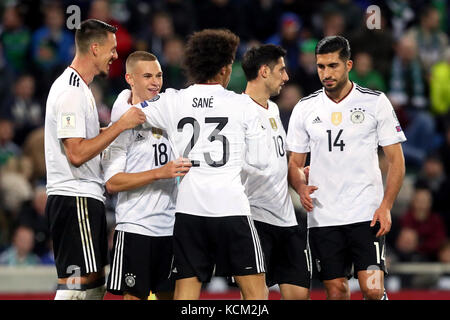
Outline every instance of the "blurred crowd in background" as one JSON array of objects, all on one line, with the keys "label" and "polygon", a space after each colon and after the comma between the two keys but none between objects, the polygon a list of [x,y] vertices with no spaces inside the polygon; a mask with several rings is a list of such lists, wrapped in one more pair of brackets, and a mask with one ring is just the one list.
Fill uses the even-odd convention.
[{"label": "blurred crowd in background", "polygon": [[[239,35],[241,40],[228,89],[241,93],[245,89],[246,81],[240,62],[244,51],[259,43],[272,43],[280,45],[287,50],[286,62],[290,79],[279,96],[273,99],[279,104],[281,117],[286,130],[291,112],[297,101],[322,87],[316,72],[314,48],[319,39],[331,35],[342,35],[349,39],[354,63],[350,78],[361,86],[383,91],[391,101],[408,140],[403,146],[407,170],[404,183],[392,212],[393,226],[387,238],[386,262],[450,262],[450,55],[449,32],[450,4],[443,0],[428,1],[388,0],[384,1],[348,0],[327,1],[267,0],[87,0],[73,1],[1,0],[0,6],[0,264],[13,265],[53,264],[53,258],[47,223],[44,213],[47,196],[45,192],[46,176],[44,154],[44,123],[46,99],[51,84],[70,63],[74,55],[74,30],[67,29],[67,7],[74,4],[80,8],[81,19],[94,18],[118,26],[117,38],[119,59],[114,62],[107,78],[96,78],[91,86],[97,104],[101,126],[108,126],[112,104],[119,92],[127,87],[124,77],[124,63],[128,55],[135,50],[149,51],[157,56],[162,66],[165,88],[182,88],[188,85],[181,66],[185,41],[192,32],[206,28],[227,28]],[[374,16],[365,12],[370,5],[377,5],[380,10],[380,28],[367,28]],[[110,229],[114,229],[114,200],[110,196],[107,204]],[[387,174],[384,156],[380,151],[380,165],[383,175]],[[298,218],[304,225],[304,211],[297,205]]]}]

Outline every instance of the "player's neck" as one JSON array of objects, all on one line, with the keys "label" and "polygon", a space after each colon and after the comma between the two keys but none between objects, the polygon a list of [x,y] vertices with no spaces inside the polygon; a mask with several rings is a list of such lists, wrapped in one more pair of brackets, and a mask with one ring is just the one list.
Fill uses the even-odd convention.
[{"label": "player's neck", "polygon": [[325,91],[328,97],[334,101],[337,102],[339,102],[348,95],[351,90],[352,90],[353,86],[352,82],[349,80],[347,80],[347,82],[341,89],[336,91],[330,92],[325,89]]},{"label": "player's neck", "polygon": [[267,109],[268,107],[268,101],[270,98],[270,94],[267,93],[266,90],[256,83],[255,83],[251,81],[247,83],[247,86],[244,93],[248,95],[257,103],[263,107]]},{"label": "player's neck", "polygon": [[97,74],[95,66],[87,59],[83,57],[82,59],[80,56],[76,55],[72,62],[70,66],[71,67],[77,71],[78,73],[86,83],[88,85],[92,82],[96,74]]},{"label": "player's neck", "polygon": [[129,104],[131,102],[132,105],[135,105],[144,101],[145,99],[140,98],[140,97],[133,92],[133,89],[131,92],[131,96],[129,100],[128,99]]}]

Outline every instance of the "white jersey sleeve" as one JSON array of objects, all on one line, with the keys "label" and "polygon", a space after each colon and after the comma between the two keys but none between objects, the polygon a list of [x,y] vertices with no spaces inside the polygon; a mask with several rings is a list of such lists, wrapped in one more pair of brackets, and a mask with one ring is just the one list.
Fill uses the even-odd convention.
[{"label": "white jersey sleeve", "polygon": [[118,96],[115,102],[114,103],[111,113],[111,122],[115,122],[119,120],[120,118],[131,106],[128,102],[131,96],[131,90],[127,89],[124,89]]},{"label": "white jersey sleeve", "polygon": [[286,140],[287,148],[290,151],[298,153],[306,153],[310,152],[310,137],[308,132],[305,127],[303,115],[302,110],[302,106],[299,102],[294,108],[290,118]]},{"label": "white jersey sleeve", "polygon": [[262,170],[268,166],[268,150],[267,141],[265,138],[264,130],[262,130],[262,124],[256,108],[253,103],[246,107],[244,114],[245,118],[244,121],[245,133],[246,155],[245,155],[247,163],[252,166]]},{"label": "white jersey sleeve", "polygon": [[406,141],[406,138],[403,132],[392,105],[388,99],[385,94],[381,94],[378,103],[376,111],[377,125],[378,142],[380,146],[385,146],[397,143]]},{"label": "white jersey sleeve", "polygon": [[85,110],[86,100],[83,91],[75,87],[63,92],[58,98],[55,105],[55,109],[57,122],[57,139],[70,138],[86,138],[86,125],[85,121],[86,117],[86,108]]},{"label": "white jersey sleeve", "polygon": [[102,165],[104,172],[104,179],[105,183],[115,175],[121,172],[125,172],[127,161],[127,148],[130,144],[132,142],[131,138],[131,134],[132,130],[126,130],[119,135],[105,150],[103,154],[102,161]]},{"label": "white jersey sleeve", "polygon": [[142,125],[143,129],[148,129],[150,127],[155,127],[160,128],[169,132],[173,132],[174,126],[171,120],[174,119],[173,113],[173,109],[176,105],[175,99],[178,91],[174,89],[167,89],[165,92],[158,95],[149,100],[147,100],[139,104],[146,116],[147,122]]}]

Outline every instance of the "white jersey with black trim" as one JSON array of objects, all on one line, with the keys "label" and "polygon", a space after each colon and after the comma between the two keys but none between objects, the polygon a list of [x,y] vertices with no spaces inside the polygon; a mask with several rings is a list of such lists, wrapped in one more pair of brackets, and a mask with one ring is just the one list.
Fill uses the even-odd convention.
[{"label": "white jersey with black trim", "polygon": [[381,174],[378,161],[378,146],[386,146],[407,141],[392,106],[385,94],[378,91],[371,90],[352,83],[353,87],[347,96],[337,103],[327,96],[324,89],[318,91],[300,100],[295,107],[291,115],[287,137],[287,150],[298,153],[311,153],[310,162],[309,184],[319,187],[311,196],[313,200],[314,209],[308,216],[308,227],[318,227],[349,224],[372,220],[375,212],[381,203],[384,194]]},{"label": "white jersey with black trim", "polygon": [[297,225],[294,207],[288,189],[288,184],[287,175],[288,171],[286,151],[286,133],[283,127],[279,114],[278,106],[269,99],[267,109],[255,102],[262,125],[266,134],[267,145],[269,149],[268,160],[269,164],[263,171],[246,164],[241,175],[250,204],[253,219],[262,222],[282,227],[287,227]]},{"label": "white jersey with black trim", "polygon": [[[264,168],[267,164],[267,147],[254,103],[245,95],[241,95],[225,89],[220,84],[196,84],[184,89],[178,90],[169,89],[164,93],[144,102],[139,105],[147,116],[147,125],[160,128],[166,130],[175,150],[175,155],[189,158],[193,164],[189,172],[180,181],[178,192],[176,211],[188,214],[212,217],[246,215],[250,215],[250,206],[241,181],[240,175],[245,158],[252,165]],[[112,121],[118,120],[113,117]]]},{"label": "white jersey with black trim", "polygon": [[97,109],[91,90],[75,69],[68,67],[55,81],[52,85],[47,100],[45,122],[45,156],[47,176],[47,194],[85,197],[89,197],[104,201],[103,177],[101,171],[100,154],[78,167],[73,166],[66,157],[62,140],[66,138],[79,138],[90,139],[98,136],[100,127]]},{"label": "white jersey with black trim", "polygon": [[[118,198],[115,210],[116,224],[116,230],[140,234],[148,236],[172,236],[175,217],[175,207],[177,187],[176,178],[171,179],[161,179],[142,187],[118,193]],[[104,172],[105,182],[118,173],[136,173],[158,168],[175,159],[165,131],[157,128],[151,128],[150,130],[138,129],[127,130],[121,133],[103,154],[102,161]],[[124,90],[118,97],[113,106],[112,112],[119,118],[131,105],[127,103],[131,94],[131,90]]]}]

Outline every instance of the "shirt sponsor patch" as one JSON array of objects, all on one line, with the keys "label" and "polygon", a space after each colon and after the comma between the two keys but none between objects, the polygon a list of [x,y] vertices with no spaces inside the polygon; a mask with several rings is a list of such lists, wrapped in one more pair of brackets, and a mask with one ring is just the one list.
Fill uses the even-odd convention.
[{"label": "shirt sponsor patch", "polygon": [[76,117],[75,113],[63,113],[61,117],[61,128],[64,129],[75,129],[76,127]]}]

